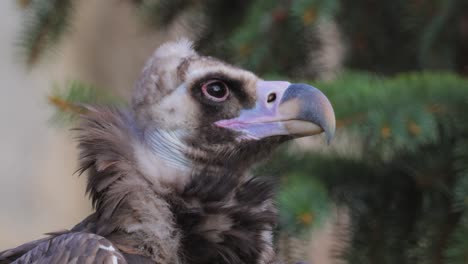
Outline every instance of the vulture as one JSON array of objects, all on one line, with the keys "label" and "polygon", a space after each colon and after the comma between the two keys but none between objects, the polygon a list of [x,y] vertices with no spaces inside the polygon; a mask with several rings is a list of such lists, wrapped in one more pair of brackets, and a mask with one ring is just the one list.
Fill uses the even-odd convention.
[{"label": "vulture", "polygon": [[329,101],[321,91],[306,84],[264,80],[249,72],[212,57],[198,55],[189,39],[181,39],[160,46],[148,60],[135,84],[132,100],[128,107],[87,106],[76,131],[79,150],[80,172],[87,174],[87,189],[95,210],[92,214],[69,230],[51,233],[46,237],[0,253],[0,263],[107,263],[210,264],[225,263],[273,264],[281,262],[276,258],[273,236],[277,222],[277,213],[274,200],[274,185],[268,177],[254,177],[249,170],[282,143],[291,139],[324,133],[329,142],[335,131],[335,119],[333,109]]}]

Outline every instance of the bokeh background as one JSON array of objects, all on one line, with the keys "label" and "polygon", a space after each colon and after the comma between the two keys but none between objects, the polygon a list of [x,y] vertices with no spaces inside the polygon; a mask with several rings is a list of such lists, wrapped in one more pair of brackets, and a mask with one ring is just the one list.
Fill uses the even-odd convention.
[{"label": "bokeh background", "polygon": [[161,43],[183,37],[191,38],[201,53],[214,56],[253,71],[266,79],[282,78],[314,84],[327,94],[335,108],[337,119],[337,137],[329,148],[321,137],[301,139],[279,150],[269,163],[259,168],[258,172],[279,178],[280,224],[277,237],[280,254],[288,264],[303,261],[310,263],[467,263],[468,253],[468,79],[468,2],[464,0],[238,0],[226,1],[204,0],[12,0],[0,2],[0,79],[1,83],[0,114],[3,120],[0,135],[0,250],[40,237],[46,232],[70,228],[92,211],[84,192],[84,179],[75,175],[77,154],[72,131],[76,103],[112,103],[125,104],[145,60]]}]

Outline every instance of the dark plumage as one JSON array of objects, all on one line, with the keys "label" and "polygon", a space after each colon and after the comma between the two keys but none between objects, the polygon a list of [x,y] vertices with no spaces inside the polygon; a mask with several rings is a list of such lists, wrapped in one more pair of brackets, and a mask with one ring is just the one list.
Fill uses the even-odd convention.
[{"label": "dark plumage", "polygon": [[257,162],[263,159],[282,142],[295,137],[315,134],[325,131],[330,138],[334,130],[334,117],[330,104],[317,89],[302,84],[292,85],[286,82],[265,82],[249,72],[233,67],[213,58],[200,56],[193,51],[189,42],[183,41],[166,44],[159,48],[147,63],[136,85],[132,109],[119,109],[91,107],[77,130],[80,153],[80,173],[87,173],[88,180],[87,191],[92,199],[96,211],[69,231],[52,234],[48,237],[0,253],[0,263],[194,263],[277,263],[273,245],[272,232],[276,224],[276,211],[273,201],[273,184],[266,178],[252,177],[248,170]]}]

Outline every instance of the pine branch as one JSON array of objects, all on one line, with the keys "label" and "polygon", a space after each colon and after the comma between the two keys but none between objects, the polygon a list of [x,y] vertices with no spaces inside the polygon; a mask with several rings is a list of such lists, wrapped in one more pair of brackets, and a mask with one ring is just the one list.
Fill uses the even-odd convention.
[{"label": "pine branch", "polygon": [[295,173],[290,173],[286,176],[282,178],[283,183],[278,194],[278,201],[280,216],[280,226],[284,232],[303,238],[308,235],[309,231],[313,228],[318,228],[329,213],[329,206],[328,195],[324,185],[319,181],[311,177],[307,174],[297,172]]},{"label": "pine branch", "polygon": [[359,135],[365,135],[369,146],[386,148],[385,154],[392,153],[402,148],[412,149],[425,142],[432,142],[437,140],[437,123],[442,122],[447,126],[454,121],[454,117],[459,116],[460,109],[468,106],[468,96],[466,90],[468,86],[468,81],[451,74],[430,72],[422,73],[403,74],[392,78],[380,78],[362,73],[350,72],[345,74],[334,81],[315,84],[326,93],[334,106],[337,119],[337,127],[354,130]]},{"label": "pine branch", "polygon": [[50,95],[48,98],[50,104],[57,108],[58,111],[65,113],[76,115],[86,114],[87,111],[85,107],[78,104],[67,101],[57,96]]},{"label": "pine branch", "polygon": [[120,105],[124,104],[122,99],[114,96],[104,91],[77,81],[71,81],[64,86],[66,87],[61,89],[57,86],[55,86],[52,92],[48,97],[49,102],[56,110],[53,120],[57,125],[69,125],[75,121],[79,116],[87,113],[86,105]]},{"label": "pine branch", "polygon": [[25,52],[26,62],[29,66],[36,64],[44,52],[56,45],[68,27],[72,9],[72,0],[37,0],[29,3],[26,15],[26,18],[22,35],[21,43]]}]

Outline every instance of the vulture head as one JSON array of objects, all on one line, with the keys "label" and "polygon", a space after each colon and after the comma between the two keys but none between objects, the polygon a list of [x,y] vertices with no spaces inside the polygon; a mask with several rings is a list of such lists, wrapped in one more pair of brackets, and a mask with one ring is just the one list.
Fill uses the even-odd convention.
[{"label": "vulture head", "polygon": [[[335,130],[335,119],[332,107],[327,98],[317,89],[306,84],[296,84],[285,81],[266,81],[247,71],[228,64],[212,57],[200,56],[193,50],[191,42],[184,40],[171,43],[167,43],[157,49],[146,65],[136,85],[133,101],[133,107],[137,126],[143,131],[142,135],[167,162],[179,168],[198,166],[233,166],[237,168],[246,167],[285,140],[318,134],[324,132],[328,141],[332,138]],[[160,142],[170,142],[164,145]]]}]

